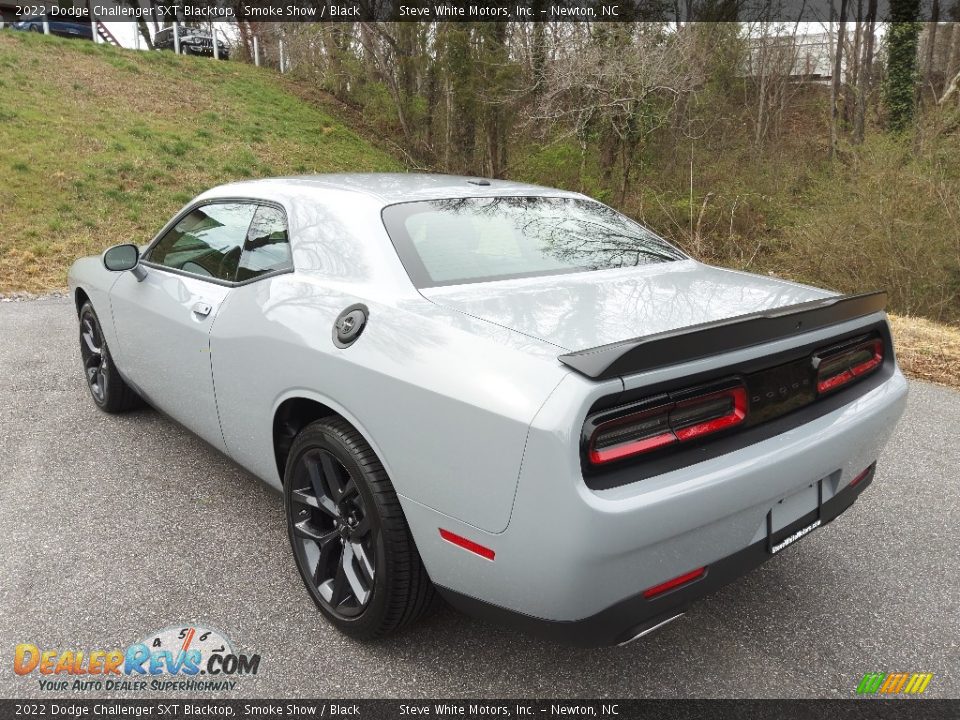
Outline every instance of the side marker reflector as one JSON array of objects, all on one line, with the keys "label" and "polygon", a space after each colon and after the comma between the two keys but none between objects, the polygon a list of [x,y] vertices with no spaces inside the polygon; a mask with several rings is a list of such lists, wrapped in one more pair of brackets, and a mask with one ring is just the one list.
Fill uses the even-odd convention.
[{"label": "side marker reflector", "polygon": [[493,561],[495,557],[495,551],[442,528],[438,529],[443,540],[469,551],[488,560]]},{"label": "side marker reflector", "polygon": [[701,567],[648,589],[643,592],[644,599],[650,599],[676,588],[699,579],[705,576],[707,568]]},{"label": "side marker reflector", "polygon": [[853,487],[860,483],[870,472],[874,465],[869,466],[859,474],[849,483],[849,487]]}]

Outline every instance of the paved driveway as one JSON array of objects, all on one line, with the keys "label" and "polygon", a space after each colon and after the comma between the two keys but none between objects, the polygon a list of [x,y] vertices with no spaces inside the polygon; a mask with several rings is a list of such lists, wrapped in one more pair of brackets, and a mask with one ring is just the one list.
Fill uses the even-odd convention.
[{"label": "paved driveway", "polygon": [[73,309],[68,299],[0,303],[0,697],[41,696],[36,677],[20,678],[12,673],[12,651],[22,641],[59,649],[124,647],[157,629],[190,621],[221,629],[238,645],[263,656],[259,675],[241,680],[235,695],[250,697],[508,696],[630,697],[851,696],[864,672],[922,671],[936,674],[926,695],[960,697],[960,392],[913,382],[907,413],[881,459],[875,483],[848,513],[733,585],[700,602],[685,617],[651,637],[622,648],[575,651],[477,622],[447,609],[398,638],[368,646],[349,641],[325,625],[302,588],[287,547],[280,497],[189,433],[149,409],[120,417],[101,414],[90,400],[80,373]]}]

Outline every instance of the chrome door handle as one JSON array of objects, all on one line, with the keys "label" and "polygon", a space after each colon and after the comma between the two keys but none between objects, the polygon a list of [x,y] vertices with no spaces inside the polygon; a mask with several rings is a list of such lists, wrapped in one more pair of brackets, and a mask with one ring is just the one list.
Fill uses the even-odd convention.
[{"label": "chrome door handle", "polygon": [[212,306],[209,304],[201,301],[194,304],[192,308],[193,313],[199,316],[204,317],[208,316],[212,310]]}]

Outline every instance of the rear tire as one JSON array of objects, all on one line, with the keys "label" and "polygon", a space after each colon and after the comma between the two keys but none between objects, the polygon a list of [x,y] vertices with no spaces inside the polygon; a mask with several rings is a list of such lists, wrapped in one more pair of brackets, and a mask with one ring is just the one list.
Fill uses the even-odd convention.
[{"label": "rear tire", "polygon": [[124,381],[117,369],[110,354],[99,320],[91,304],[88,300],[81,307],[79,316],[80,328],[80,346],[85,378],[92,397],[98,408],[109,413],[119,413],[141,406],[143,402],[139,395]]},{"label": "rear tire", "polygon": [[289,454],[284,477],[284,496],[288,533],[298,569],[305,586],[321,613],[341,632],[361,640],[376,639],[397,631],[429,613],[439,601],[416,547],[392,484],[373,450],[353,427],[341,418],[325,418],[306,426],[295,439]]}]

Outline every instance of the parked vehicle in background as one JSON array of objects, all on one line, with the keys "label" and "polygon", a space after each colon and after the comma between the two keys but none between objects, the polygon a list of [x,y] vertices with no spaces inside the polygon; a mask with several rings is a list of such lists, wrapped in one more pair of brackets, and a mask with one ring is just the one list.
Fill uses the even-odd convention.
[{"label": "parked vehicle in background", "polygon": [[[187,55],[214,56],[213,44],[214,40],[212,33],[200,28],[186,27],[181,26],[179,30],[180,36],[179,40],[180,52]],[[170,27],[157,32],[154,38],[154,45],[155,49],[176,51],[176,44],[174,34],[174,28]],[[218,54],[221,59],[229,59],[229,46],[218,40]]]},{"label": "parked vehicle in background", "polygon": [[[74,20],[60,20],[50,19],[48,22],[50,34],[70,38],[93,40],[93,29],[91,23]],[[37,15],[22,19],[11,24],[11,29],[22,31],[29,31],[43,33],[44,16]]]}]

